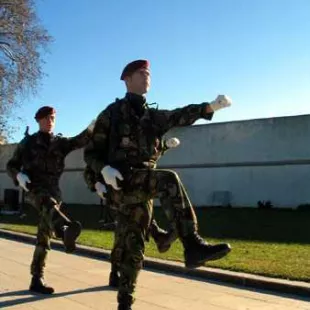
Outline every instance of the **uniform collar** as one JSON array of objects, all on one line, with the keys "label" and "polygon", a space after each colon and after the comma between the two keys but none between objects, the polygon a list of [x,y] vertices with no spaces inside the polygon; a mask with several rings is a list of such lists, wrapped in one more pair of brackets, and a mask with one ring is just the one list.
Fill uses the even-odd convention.
[{"label": "uniform collar", "polygon": [[127,92],[125,98],[130,104],[130,105],[134,111],[137,116],[140,117],[143,115],[145,110],[147,106],[146,99],[143,95],[139,95],[134,93]]}]

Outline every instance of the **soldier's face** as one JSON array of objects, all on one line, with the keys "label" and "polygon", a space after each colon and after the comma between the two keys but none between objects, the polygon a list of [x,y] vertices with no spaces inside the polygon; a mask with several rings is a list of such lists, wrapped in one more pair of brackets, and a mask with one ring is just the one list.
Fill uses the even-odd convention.
[{"label": "soldier's face", "polygon": [[38,120],[39,125],[40,129],[40,131],[49,133],[53,132],[55,125],[55,120],[56,116],[55,114],[51,114],[47,116]]},{"label": "soldier's face", "polygon": [[149,90],[151,81],[150,72],[148,69],[143,68],[136,71],[130,76],[126,78],[127,91],[131,92],[142,95],[147,93]]}]

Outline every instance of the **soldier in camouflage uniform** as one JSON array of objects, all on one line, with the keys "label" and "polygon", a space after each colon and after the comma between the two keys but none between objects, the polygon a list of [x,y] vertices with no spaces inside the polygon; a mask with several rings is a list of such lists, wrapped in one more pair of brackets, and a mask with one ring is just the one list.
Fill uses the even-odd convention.
[{"label": "soldier in camouflage uniform", "polygon": [[[119,274],[121,259],[123,251],[122,246],[122,227],[117,220],[116,223],[114,245],[111,254],[111,270],[109,278],[109,286],[114,287],[119,287]],[[98,196],[107,201],[107,206],[115,211],[119,208],[113,204],[113,200],[109,199],[109,194],[105,185],[101,174],[97,174],[87,165],[84,171],[84,179],[89,189],[93,192],[97,192]],[[149,230],[149,234],[153,238],[160,253],[163,253],[169,250],[171,243],[175,240],[176,232],[171,230],[168,232],[159,227],[153,215]],[[180,143],[177,138],[171,138],[166,140],[162,139],[160,144],[161,156],[169,149],[177,147]],[[153,201],[152,199],[145,202],[145,208],[151,212],[153,212]],[[116,217],[118,217],[118,213],[116,213]]]},{"label": "soldier in camouflage uniform", "polygon": [[50,240],[53,235],[63,240],[65,248],[68,253],[73,252],[75,248],[75,241],[79,235],[81,230],[81,226],[79,222],[71,221],[64,215],[60,209],[61,203],[61,192],[59,186],[59,180],[64,168],[65,157],[72,151],[83,147],[89,142],[92,132],[94,124],[89,125],[89,127],[78,135],[71,138],[65,138],[60,135],[53,135],[53,130],[55,122],[55,110],[51,107],[46,106],[39,109],[36,114],[35,118],[39,125],[39,131],[32,135],[26,135],[24,139],[18,144],[12,157],[7,164],[7,172],[17,186],[19,186],[26,191],[25,199],[36,208],[40,215],[37,234],[37,240],[31,265],[31,272],[32,278],[30,286],[31,291],[47,294],[52,294],[55,290],[44,283],[44,272],[48,251],[50,248]]},{"label": "soldier in camouflage uniform", "polygon": [[154,198],[158,198],[165,212],[171,227],[175,229],[184,247],[185,267],[194,268],[202,265],[207,261],[221,258],[231,250],[229,244],[210,245],[199,236],[196,216],[190,201],[182,183],[177,174],[173,171],[154,168],[157,159],[160,154],[159,149],[160,139],[167,131],[176,126],[188,126],[201,118],[211,120],[214,112],[231,104],[229,97],[221,95],[210,103],[193,104],[170,111],[151,108],[147,105],[145,97],[150,85],[150,74],[148,61],[139,60],[126,65],[120,78],[126,82],[127,94],[123,99],[117,100],[100,113],[96,121],[93,136],[89,145],[85,148],[84,157],[87,164],[97,173],[102,175],[105,182],[111,189],[110,197],[119,207],[119,214],[120,236],[123,250],[120,271],[120,283],[118,293],[118,310],[130,310],[133,303],[138,274],[142,267],[144,255],[144,243],[152,217],[152,212],[146,202]]}]

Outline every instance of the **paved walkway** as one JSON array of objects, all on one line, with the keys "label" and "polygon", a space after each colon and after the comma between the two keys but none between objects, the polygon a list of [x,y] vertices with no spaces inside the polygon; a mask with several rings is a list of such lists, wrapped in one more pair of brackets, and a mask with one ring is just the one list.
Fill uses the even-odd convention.
[{"label": "paved walkway", "polygon": [[[109,288],[107,282],[110,266],[107,262],[75,255],[69,255],[59,251],[51,251],[48,262],[46,280],[55,287],[56,293],[50,297],[31,294],[27,289],[29,282],[29,264],[31,260],[33,249],[31,245],[5,239],[0,239],[0,309],[18,309],[23,310],[34,309],[47,310],[52,309],[67,310],[108,309],[117,309],[116,298],[116,291]],[[158,310],[162,309],[185,310],[259,310],[310,310],[310,299],[286,295],[278,295],[225,285],[214,282],[207,282],[191,278],[182,277],[144,270],[141,274],[137,294],[137,300],[134,306],[133,310]]]}]

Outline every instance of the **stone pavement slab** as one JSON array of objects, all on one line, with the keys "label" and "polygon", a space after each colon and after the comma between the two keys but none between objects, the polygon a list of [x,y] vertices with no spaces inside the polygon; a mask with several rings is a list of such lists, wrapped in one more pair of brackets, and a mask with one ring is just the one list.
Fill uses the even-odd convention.
[{"label": "stone pavement slab", "polygon": [[[107,286],[110,264],[106,261],[75,255],[70,255],[60,251],[51,251],[48,260],[46,276],[47,282],[55,287],[56,293],[50,296],[46,296],[31,294],[28,290],[30,277],[29,272],[29,266],[33,251],[33,246],[25,243],[0,238],[0,309],[26,310],[31,309],[75,310],[98,309],[117,310],[116,291],[111,289]],[[235,286],[223,285],[222,283],[203,280],[196,278],[143,270],[140,277],[137,292],[137,301],[132,309],[138,310],[158,310],[162,309],[181,310],[189,309],[194,310],[262,310],[310,310],[310,298],[291,295],[275,294],[265,291],[250,290]]]}]

